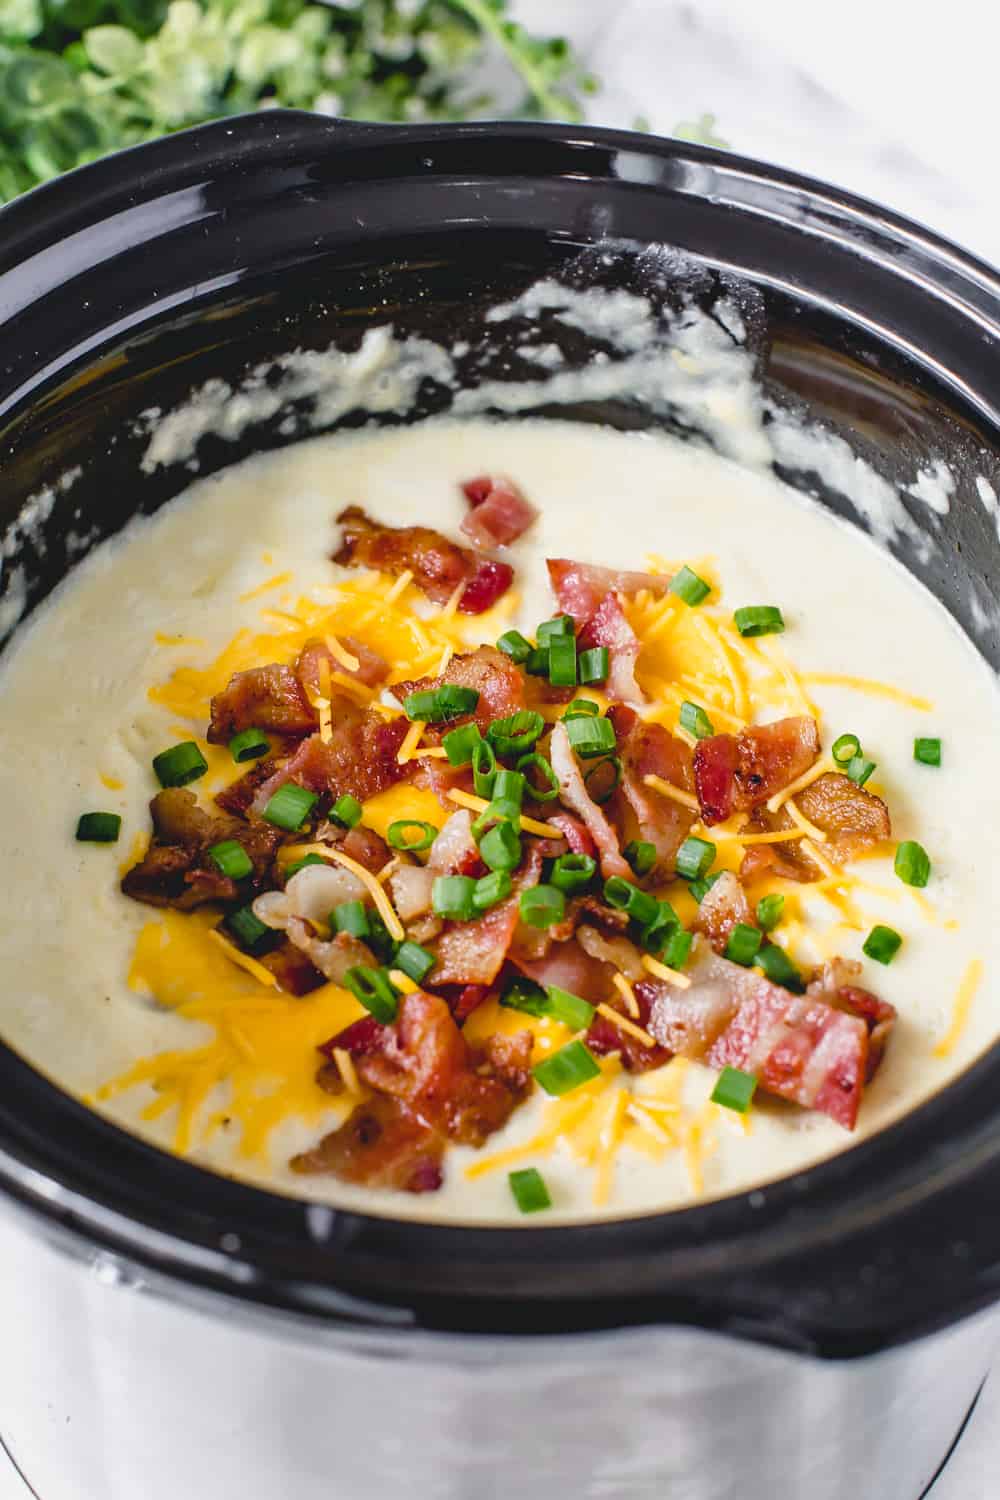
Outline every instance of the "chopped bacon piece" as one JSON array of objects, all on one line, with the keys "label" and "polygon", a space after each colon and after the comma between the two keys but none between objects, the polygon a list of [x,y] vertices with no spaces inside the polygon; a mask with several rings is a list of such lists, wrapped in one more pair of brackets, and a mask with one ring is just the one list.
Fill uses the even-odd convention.
[{"label": "chopped bacon piece", "polygon": [[560,609],[571,615],[578,626],[585,624],[595,612],[607,594],[614,592],[632,597],[642,590],[647,590],[657,597],[662,597],[670,588],[671,580],[668,576],[618,570],[562,559],[547,559],[547,565],[551,583]]},{"label": "chopped bacon piece", "polygon": [[373,830],[359,824],[345,833],[339,844],[340,851],[373,874],[378,874],[392,857],[392,852],[386,842]]},{"label": "chopped bacon piece", "polygon": [[574,939],[551,944],[543,957],[533,958],[517,956],[514,960],[518,969],[528,977],[544,987],[555,985],[595,1005],[612,999],[616,993],[611,978],[611,969],[607,963],[586,953]]},{"label": "chopped bacon piece", "polygon": [[358,1106],[339,1129],[327,1135],[312,1149],[291,1158],[292,1170],[303,1175],[332,1174],[350,1182],[417,1193],[438,1190],[443,1183],[442,1160],[447,1141],[395,1098],[377,1095]]},{"label": "chopped bacon piece", "polygon": [[508,478],[486,476],[469,481],[462,485],[463,492],[470,503],[471,509],[463,520],[460,529],[476,546],[485,550],[514,543],[538,518],[538,511]]},{"label": "chopped bacon piece", "polygon": [[295,673],[306,692],[317,696],[322,688],[321,663],[325,661],[331,673],[337,672],[354,679],[364,686],[375,687],[381,685],[389,674],[389,664],[381,655],[354,637],[345,636],[339,639],[346,651],[358,661],[357,669],[350,669],[334,655],[323,640],[311,640],[305,644],[295,664]]},{"label": "chopped bacon piece", "polygon": [[290,942],[303,953],[313,966],[331,983],[342,984],[349,970],[359,965],[371,966],[374,961],[371,951],[361,940],[345,932],[339,932],[329,941],[317,937],[312,926],[303,917],[291,916],[288,920],[286,929]]},{"label": "chopped bacon piece", "polygon": [[460,1026],[484,1002],[489,992],[488,985],[470,984],[462,986],[441,986],[441,995],[445,1000],[456,1022]]},{"label": "chopped bacon piece", "polygon": [[628,879],[632,872],[620,852],[615,832],[602,810],[589,796],[583,777],[572,750],[565,726],[557,722],[552,732],[550,740],[550,761],[558,780],[562,799],[582,820],[600,853],[601,870],[605,878],[617,875]]},{"label": "chopped bacon piece", "polygon": [[343,530],[342,543],[332,560],[343,567],[368,567],[397,576],[407,571],[412,572],[415,584],[433,601],[442,604],[447,602],[460,584],[468,582],[477,570],[479,562],[471,551],[461,547],[433,529],[420,526],[394,528],[374,521],[359,506],[349,506],[336,517]]},{"label": "chopped bacon piece", "polygon": [[698,817],[698,813],[646,786],[644,776],[653,774],[690,795],[695,791],[691,751],[684,741],[671,735],[662,725],[644,722],[631,710],[621,705],[612,705],[609,714],[615,728],[622,765],[622,791],[637,820],[637,836],[653,844],[658,854],[653,876],[660,881],[673,875],[676,855]]},{"label": "chopped bacon piece", "polygon": [[[796,803],[803,815],[829,836],[822,852],[836,862],[841,863],[891,838],[891,819],[884,801],[839,773],[827,773],[796,795]],[[741,878],[749,880],[766,873],[804,882],[817,880],[823,873],[801,848],[798,840],[768,845],[751,845],[746,850],[741,868]],[[764,807],[758,807],[746,828],[747,833],[775,831],[792,828],[794,823],[783,807],[774,815]]]},{"label": "chopped bacon piece", "polygon": [[364,1016],[319,1046],[318,1051],[331,1060],[336,1050],[344,1050],[354,1058],[371,1055],[384,1050],[390,1032],[390,1028],[378,1022],[371,1016]]},{"label": "chopped bacon piece", "polygon": [[741,884],[732,872],[727,871],[722,873],[701,902],[694,927],[706,937],[717,953],[723,952],[734,927],[740,924],[753,927],[757,925]]},{"label": "chopped bacon piece", "polygon": [[763,1090],[827,1114],[848,1129],[854,1129],[869,1063],[869,1034],[865,1021],[812,995],[796,996],[753,971],[720,957],[699,937],[686,972],[692,983],[686,991],[658,981],[642,982],[635,992],[651,1002],[649,1030],[664,1047],[717,1068],[732,1066],[756,1075]]},{"label": "chopped bacon piece", "polygon": [[[587,1044],[594,1053],[601,1056],[616,1052],[620,1054],[623,1067],[631,1073],[642,1073],[664,1065],[670,1059],[671,1053],[659,1044],[650,1047],[603,1016],[598,1014],[589,1028],[586,1039]],[[639,1009],[638,1017],[627,1016],[634,1023],[648,1031],[652,1001],[643,987],[639,986],[633,990]],[[617,994],[608,1002],[613,1009],[624,1016],[627,1012],[623,1001]]]},{"label": "chopped bacon piece", "polygon": [[500,973],[519,921],[519,903],[516,895],[489,909],[483,916],[467,922],[448,922],[435,945],[437,961],[428,978],[428,983],[434,987],[449,985],[491,984]]},{"label": "chopped bacon piece", "polygon": [[324,976],[301,950],[287,940],[269,952],[255,956],[258,962],[273,973],[280,990],[296,996],[303,996],[321,986],[325,981]]},{"label": "chopped bacon piece", "polygon": [[409,726],[403,717],[387,721],[379,714],[348,705],[334,723],[330,742],[324,742],[318,733],[303,740],[293,756],[270,778],[259,787],[251,811],[260,814],[279,787],[290,781],[333,799],[348,793],[363,802],[406,777],[409,768],[398,764],[396,757]]},{"label": "chopped bacon piece", "polygon": [[459,599],[458,609],[462,614],[477,615],[483,613],[494,605],[510,587],[514,579],[514,572],[508,563],[489,560],[481,563]]},{"label": "chopped bacon piece", "polygon": [[590,833],[582,821],[566,811],[560,811],[546,817],[546,822],[564,836],[570,852],[591,856],[596,855],[596,846]]},{"label": "chopped bacon piece", "polygon": [[454,722],[472,718],[483,732],[494,719],[509,717],[524,707],[524,684],[521,672],[506,654],[490,646],[482,646],[476,650],[453,657],[442,675],[393,684],[392,691],[401,703],[412,692],[436,689],[445,684],[467,687],[479,693],[479,700],[474,713]]},{"label": "chopped bacon piece", "polygon": [[610,668],[604,689],[609,697],[643,704],[647,699],[635,677],[635,666],[640,650],[640,643],[622,608],[619,595],[608,592],[595,612],[579,631],[578,646],[581,651],[602,646],[608,648]]},{"label": "chopped bacon piece", "polygon": [[869,1050],[866,1082],[870,1081],[880,1065],[890,1033],[897,1019],[897,1012],[894,1006],[852,982],[863,972],[860,962],[835,958],[816,970],[807,990],[808,994],[831,1004],[864,1021],[869,1033]]},{"label": "chopped bacon piece", "polygon": [[447,874],[457,874],[478,876],[484,873],[486,868],[482,861],[477,844],[472,833],[472,814],[466,809],[459,809],[449,817],[434,841],[428,857],[426,869],[434,875]]},{"label": "chopped bacon piece", "polygon": [[207,736],[210,743],[227,743],[236,734],[250,727],[294,737],[308,734],[317,726],[317,714],[310,704],[299,680],[292,668],[274,664],[234,674],[225,689],[211,699],[211,721]]},{"label": "chopped bacon piece", "polygon": [[[144,858],[124,875],[121,888],[127,896],[153,906],[190,910],[209,901],[235,901],[242,893],[260,889],[285,834],[268,824],[252,824],[226,817],[212,817],[198,806],[195,794],[184,788],[168,788],[155,795],[150,804],[154,838]],[[231,840],[238,842],[252,861],[254,873],[239,885],[220,873],[206,852],[215,844]]]},{"label": "chopped bacon piece", "polygon": [[388,877],[393,905],[402,922],[408,923],[430,911],[432,906],[432,893],[436,873],[429,868],[404,862]]},{"label": "chopped bacon piece", "polygon": [[246,818],[260,788],[263,784],[276,774],[283,762],[277,757],[270,755],[255,762],[250,769],[214,796],[216,804],[226,812],[237,817]]},{"label": "chopped bacon piece", "polygon": [[694,752],[695,784],[704,822],[709,825],[724,821],[735,812],[748,811],[782,790],[811,767],[819,754],[819,738],[815,720],[807,716],[798,716],[748,728],[737,735],[716,735],[700,740]]}]

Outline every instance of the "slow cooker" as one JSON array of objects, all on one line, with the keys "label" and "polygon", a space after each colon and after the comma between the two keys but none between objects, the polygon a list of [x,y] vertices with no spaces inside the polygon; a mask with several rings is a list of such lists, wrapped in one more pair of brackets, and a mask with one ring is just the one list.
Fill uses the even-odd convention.
[{"label": "slow cooker", "polygon": [[[43,1500],[356,1500],[670,1496],[672,1500],[917,1500],[930,1486],[981,1386],[999,1328],[992,1310],[1000,1285],[1000,1047],[893,1127],[817,1167],[761,1189],[670,1213],[574,1227],[493,1229],[406,1223],[298,1202],[210,1174],[123,1133],[0,1045],[1,1306],[0,1427],[4,1444]],[[842,435],[889,481],[941,458],[958,482],[947,517],[914,506],[912,518],[946,545],[924,548],[914,527],[896,541],[898,557],[942,600],[994,667],[1000,665],[1000,639],[983,610],[1000,558],[1000,538],[972,477],[1000,475],[1000,278],[960,250],[873,205],[777,169],[680,142],[565,125],[361,126],[274,110],[163,139],[70,174],[0,211],[0,526],[6,530],[2,607],[16,585],[30,611],[91,546],[178,492],[191,476],[182,464],[140,473],[145,412],[169,409],[210,378],[238,383],[263,361],[295,348],[355,347],[374,325],[487,349],[463,380],[502,379],[517,366],[517,349],[485,314],[542,276],[639,277],[654,246],[660,295],[671,298],[674,278],[708,310],[723,287],[741,289],[763,389]],[[197,450],[202,474],[294,436],[296,411],[280,411],[231,440],[207,436]],[[540,401],[540,414],[685,431],[681,418],[626,400],[570,409]],[[857,522],[848,500],[818,474],[787,469],[781,476]],[[446,409],[450,394],[429,382],[405,421]],[[582,364],[601,350],[581,332],[570,354]],[[34,526],[17,521],[35,496]]]}]

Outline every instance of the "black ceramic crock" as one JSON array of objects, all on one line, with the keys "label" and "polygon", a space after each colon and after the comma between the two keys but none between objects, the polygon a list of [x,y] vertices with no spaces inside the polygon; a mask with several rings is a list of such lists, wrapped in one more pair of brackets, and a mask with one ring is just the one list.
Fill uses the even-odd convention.
[{"label": "black ceramic crock", "polygon": [[[750,292],[760,376],[774,399],[804,404],[892,479],[937,456],[953,466],[960,485],[927,563],[901,543],[901,557],[973,634],[971,595],[990,596],[1000,556],[996,530],[971,488],[974,472],[997,478],[1000,431],[1000,279],[971,256],[864,201],[766,166],[679,142],[566,126],[366,127],[278,111],[204,127],[104,161],[37,190],[0,212],[0,530],[12,522],[26,498],[78,463],[83,477],[54,504],[43,550],[21,552],[34,606],[67,570],[66,531],[104,537],[178,493],[191,476],[180,466],[140,477],[134,421],[149,406],[169,408],[212,375],[236,382],[258,361],[295,347],[356,346],[366,328],[391,321],[400,332],[481,338],[485,308],[546,274],[560,275],[591,246],[614,241],[637,276],[630,248],[662,244],[685,253],[704,306],[735,279]],[[759,1190],[680,1211],[582,1227],[520,1230],[427,1227],[339,1211],[319,1240],[299,1203],[205,1173],[130,1137],[52,1086],[9,1049],[0,1045],[0,1180],[6,1193],[58,1231],[206,1287],[335,1320],[525,1334],[655,1323],[693,1324],[827,1356],[861,1355],[927,1332],[991,1302],[1000,1290],[1000,1047],[898,1124],[830,1161]],[[202,474],[284,440],[276,420],[230,443],[208,438],[198,448]],[[627,405],[567,414],[639,427],[649,416]],[[848,504],[806,473],[787,476],[854,520]],[[429,387],[417,415],[446,408],[447,392]],[[1000,640],[978,633],[975,642],[996,667]],[[496,346],[491,374],[511,369],[512,349]]]}]

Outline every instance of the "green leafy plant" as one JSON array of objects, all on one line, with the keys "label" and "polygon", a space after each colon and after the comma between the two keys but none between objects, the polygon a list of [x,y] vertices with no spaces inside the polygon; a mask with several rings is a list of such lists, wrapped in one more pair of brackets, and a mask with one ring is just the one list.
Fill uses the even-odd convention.
[{"label": "green leafy plant", "polygon": [[563,38],[536,38],[508,17],[506,0],[343,0],[338,4],[285,0],[0,0],[0,203],[55,175],[120,148],[211,119],[276,105],[376,121],[456,120],[484,113],[494,100],[475,83],[484,61],[494,52],[503,57],[521,89],[521,100],[505,113],[578,119],[580,95],[594,87]]}]

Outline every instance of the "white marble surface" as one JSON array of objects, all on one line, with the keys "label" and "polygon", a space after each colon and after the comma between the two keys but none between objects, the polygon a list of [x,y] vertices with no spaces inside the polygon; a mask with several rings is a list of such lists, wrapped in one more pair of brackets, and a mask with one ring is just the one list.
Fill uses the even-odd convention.
[{"label": "white marble surface", "polygon": [[[998,137],[995,102],[1000,36],[1000,8],[986,0],[952,0],[945,10],[915,7],[898,0],[839,0],[836,6],[800,0],[757,0],[752,8],[727,0],[676,3],[661,0],[520,0],[516,10],[531,25],[570,34],[605,85],[588,109],[592,121],[628,127],[642,114],[655,130],[670,133],[676,124],[713,112],[718,133],[736,150],[815,175],[878,200],[936,229],[996,264],[1000,263],[1000,212],[995,185]],[[994,1500],[1000,1493],[1000,1374],[989,1383],[972,1421],[931,1500]],[[11,1469],[0,1466],[0,1500],[25,1500],[29,1493]]]}]

